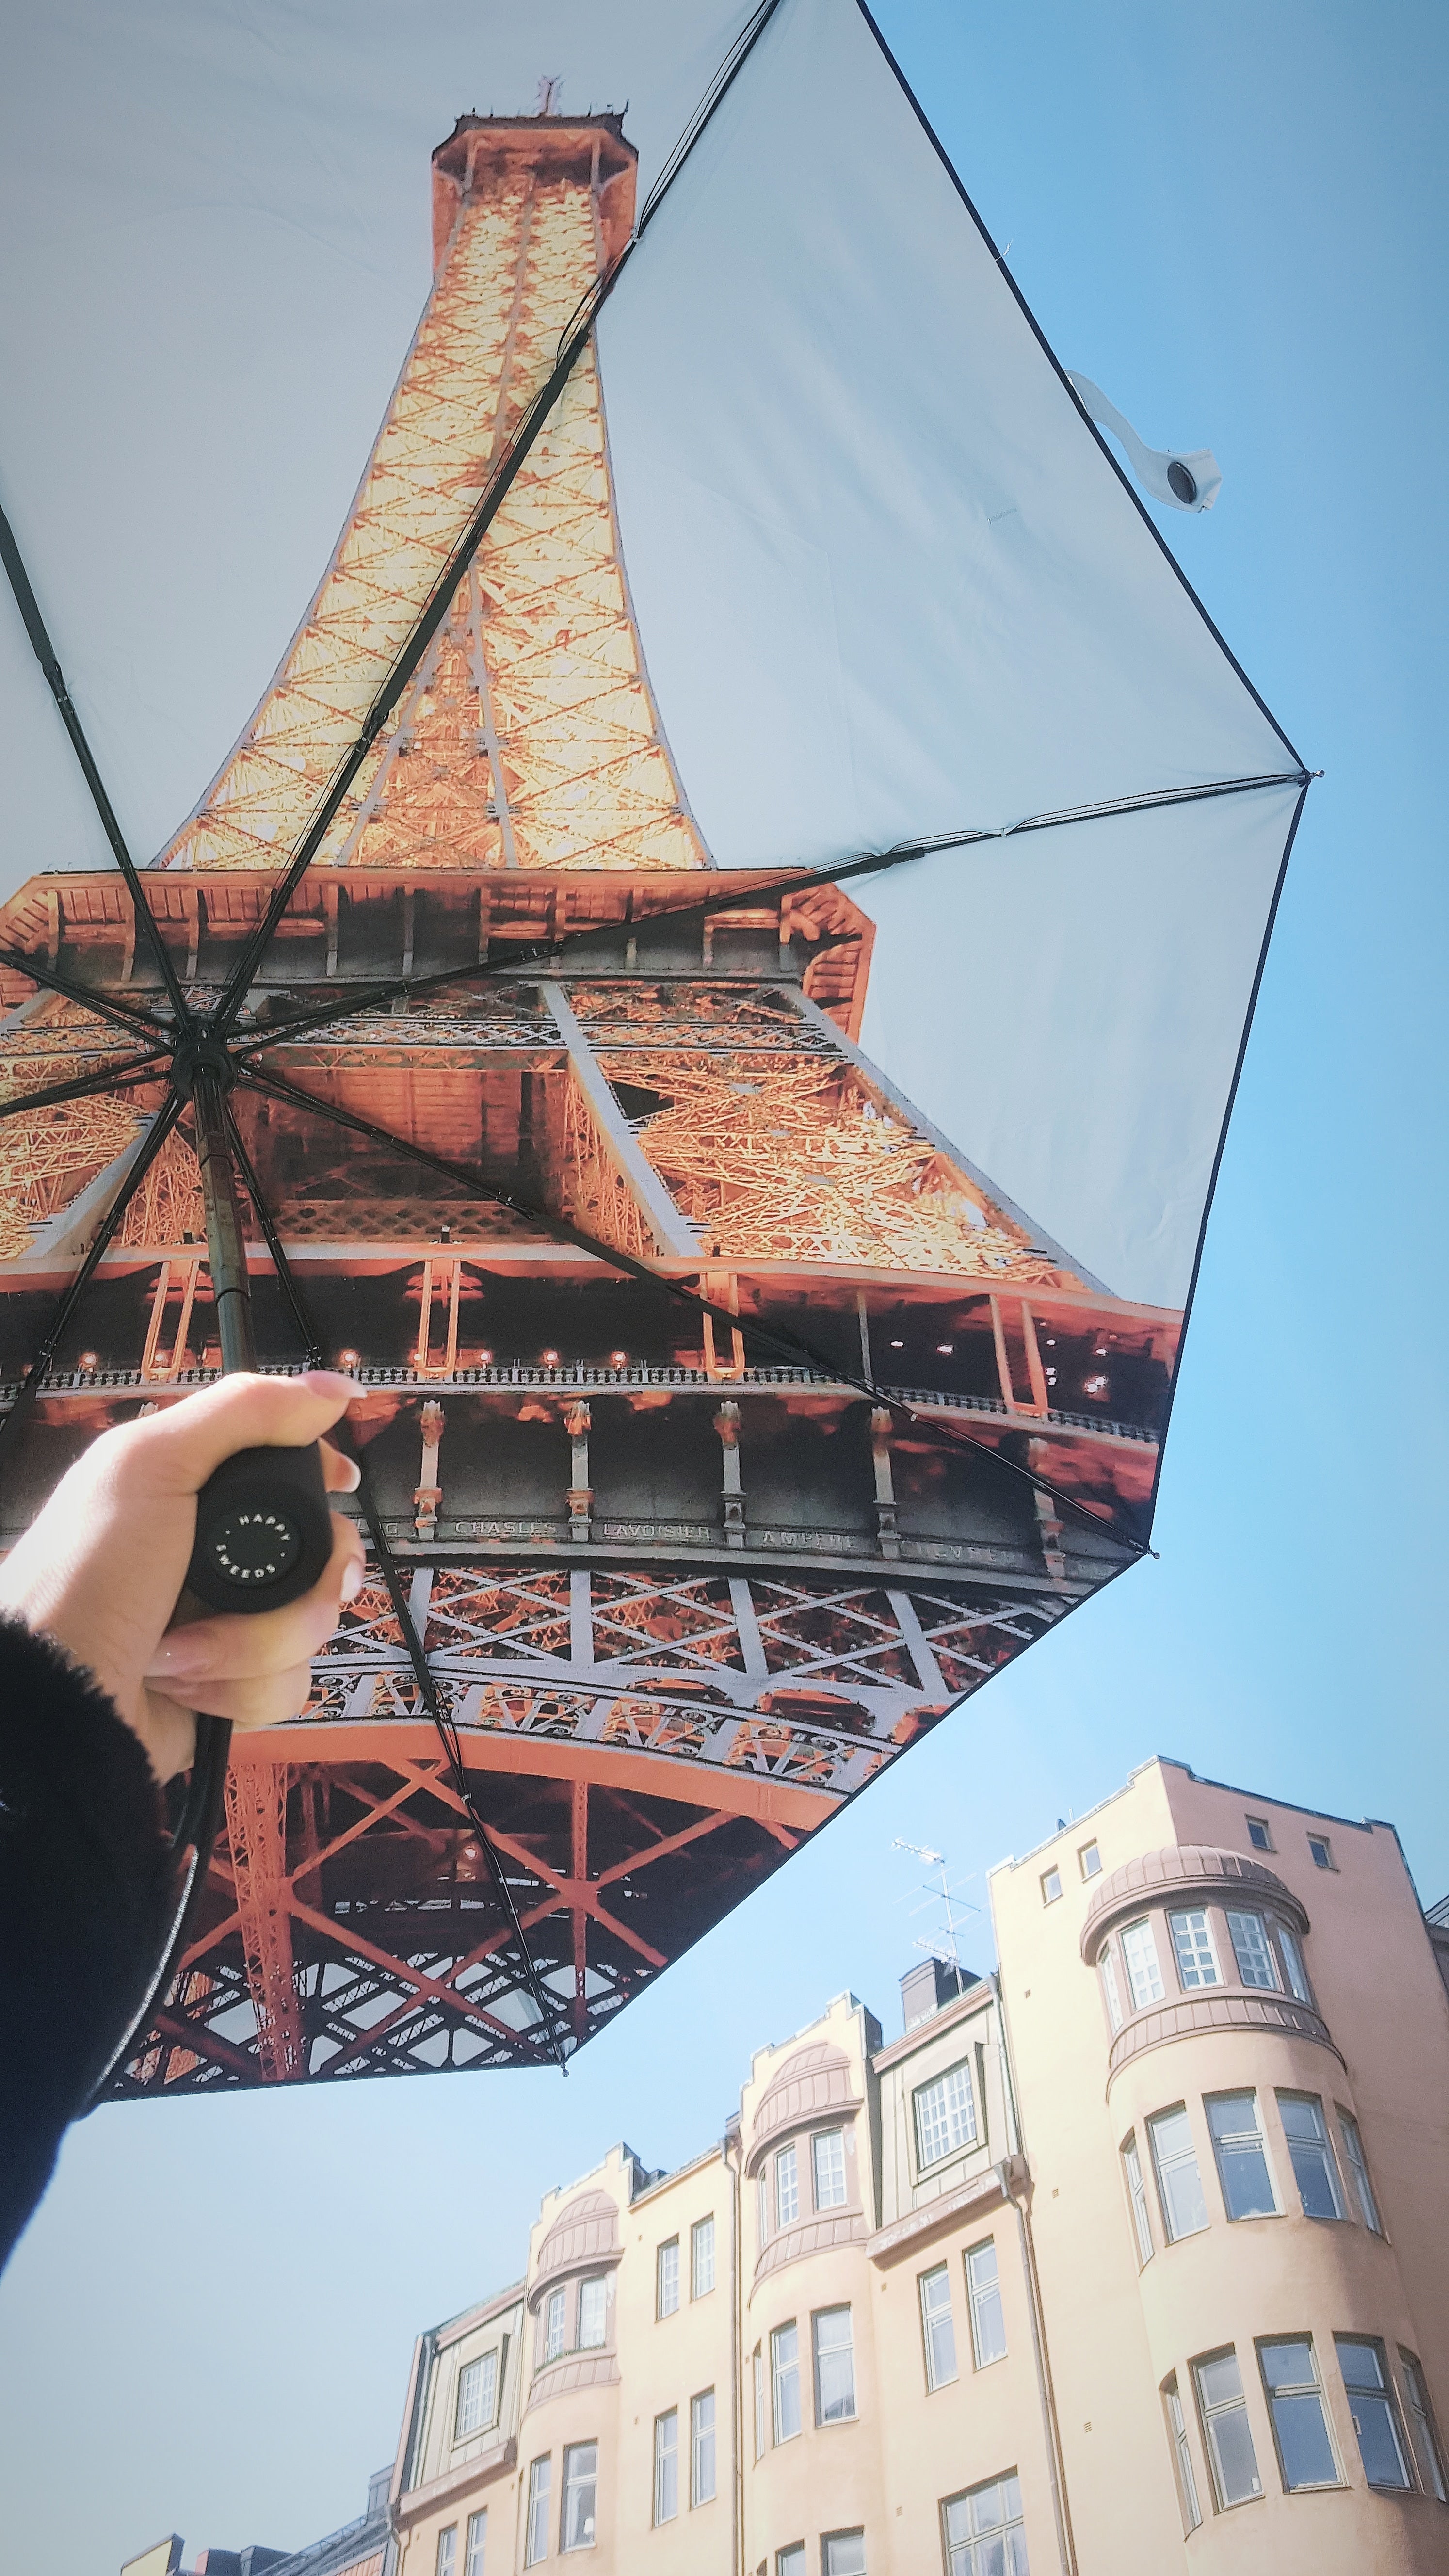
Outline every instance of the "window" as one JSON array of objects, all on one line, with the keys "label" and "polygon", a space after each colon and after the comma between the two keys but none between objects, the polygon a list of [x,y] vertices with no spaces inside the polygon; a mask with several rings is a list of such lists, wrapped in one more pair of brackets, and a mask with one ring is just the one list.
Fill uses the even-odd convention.
[{"label": "window", "polygon": [[1409,2431],[1424,2490],[1442,2503],[1448,2501],[1442,2450],[1430,2405],[1422,2367],[1415,2357],[1400,2347],[1400,2359],[1408,2401]]},{"label": "window", "polygon": [[964,2061],[935,2080],[917,2089],[913,2097],[919,2164],[923,2169],[975,2142],[977,2131],[973,2092],[969,2068]]},{"label": "window", "polygon": [[1244,1986],[1276,1992],[1279,1982],[1262,1915],[1229,1910],[1226,1917],[1240,1981]]},{"label": "window", "polygon": [[677,2237],[659,2245],[656,2258],[656,2316],[661,2319],[678,2312],[680,2301],[679,2241]]},{"label": "window", "polygon": [[947,2576],[1029,2576],[1019,2482],[1013,2472],[945,2503],[943,2513]]},{"label": "window", "polygon": [[1218,2504],[1222,2509],[1257,2496],[1262,2492],[1236,2354],[1231,2348],[1192,2364],[1208,2457]]},{"label": "window", "polygon": [[595,2539],[597,2464],[597,2443],[589,2442],[566,2447],[563,2454],[563,2500],[560,2539],[561,2552],[593,2547]]},{"label": "window", "polygon": [[762,2349],[757,2345],[753,2357],[755,2460],[763,2457],[766,2446],[766,2408],[764,2367]]},{"label": "window", "polygon": [[1127,2185],[1140,2267],[1144,2266],[1152,2259],[1154,2251],[1147,2197],[1141,2162],[1134,2133],[1130,2133],[1121,2150],[1125,2177]]},{"label": "window", "polygon": [[1270,1851],[1274,1848],[1270,1828],[1266,1819],[1249,1815],[1246,1819],[1249,1842],[1255,1850]]},{"label": "window", "polygon": [[1340,2107],[1338,2111],[1339,2124],[1347,2163],[1353,2182],[1355,2196],[1365,2225],[1382,2236],[1383,2230],[1369,2176],[1360,2133],[1356,2120]]},{"label": "window", "polygon": [[1309,1851],[1316,1867],[1331,1871],[1335,1866],[1328,1837],[1309,1833],[1308,1838]]},{"label": "window", "polygon": [[856,2413],[851,2322],[851,2311],[848,2305],[817,2312],[812,2319],[814,2360],[816,2424],[821,2425],[853,2419]]},{"label": "window", "polygon": [[965,2262],[969,2299],[974,2360],[979,2369],[1005,2356],[1006,2343],[996,2250],[992,2239],[967,2251]]},{"label": "window", "polygon": [[762,2168],[757,2178],[757,2214],[759,2243],[762,2248],[769,2238],[769,2193],[768,2168]]},{"label": "window", "polygon": [[1183,2105],[1154,2116],[1148,2125],[1167,2240],[1175,2241],[1206,2228],[1209,2223],[1188,2116]]},{"label": "window", "polygon": [[525,2566],[533,2566],[548,2554],[551,2484],[551,2457],[544,2457],[533,2462],[530,2469],[525,2541]]},{"label": "window", "polygon": [[951,2302],[949,2267],[943,2264],[918,2278],[924,2344],[927,2389],[932,2391],[955,2380],[958,2374]]},{"label": "window", "polygon": [[1162,2393],[1176,2471],[1185,2536],[1189,2535],[1200,2526],[1202,2518],[1183,2409],[1175,2373],[1164,2385]]},{"label": "window", "polygon": [[566,2289],[560,2288],[549,2294],[545,2313],[544,2360],[550,2361],[563,2353],[565,2346],[566,2316]]},{"label": "window", "polygon": [[1260,2342],[1259,2358],[1284,2488],[1288,2491],[1341,2484],[1325,2411],[1311,2338],[1305,2337]]},{"label": "window", "polygon": [[1342,2219],[1345,2214],[1337,2169],[1318,2097],[1278,2094],[1278,2103],[1304,2214],[1313,2218]]},{"label": "window", "polygon": [[498,2354],[496,2349],[464,2365],[459,2375],[455,2413],[455,2440],[461,2440],[492,2424],[496,2413]]},{"label": "window", "polygon": [[1339,2360],[1367,2483],[1372,2487],[1386,2490],[1405,2489],[1411,2486],[1393,2400],[1387,2382],[1381,2345],[1370,2339],[1336,2337]]},{"label": "window", "polygon": [[1169,1920],[1181,1985],[1186,1990],[1217,1986],[1221,1982],[1206,1909],[1196,1908],[1172,1913]]},{"label": "window", "polygon": [[817,2133],[812,2141],[815,2206],[818,2211],[845,2204],[846,2196],[844,2138],[842,2130]]},{"label": "window", "polygon": [[471,2514],[468,2520],[467,2529],[464,2576],[486,2576],[486,2554],[488,2511],[485,2506]]},{"label": "window", "polygon": [[1140,2010],[1165,1996],[1151,1923],[1141,1920],[1122,1931],[1121,1942],[1134,2008]]},{"label": "window", "polygon": [[798,2339],[797,2326],[793,2321],[774,2330],[771,2336],[771,2356],[773,2391],[773,2430],[775,2443],[780,2443],[798,2434],[801,2428]]},{"label": "window", "polygon": [[691,2229],[691,2297],[698,2299],[712,2292],[715,2286],[715,2219],[710,2215],[696,2222]]},{"label": "window", "polygon": [[607,2279],[605,2275],[586,2276],[580,2283],[577,2334],[577,2345],[580,2350],[598,2349],[605,2343],[607,2304]]},{"label": "window", "polygon": [[1102,1865],[1099,1846],[1093,1841],[1080,1848],[1078,1856],[1082,1879],[1089,1880],[1101,1872]]},{"label": "window", "polygon": [[654,2418],[654,2465],[653,2520],[657,2527],[675,2518],[678,2510],[678,2410],[672,2409]]},{"label": "window", "polygon": [[691,2506],[696,2507],[714,2499],[716,2492],[715,2396],[712,2389],[694,2396],[691,2401]]},{"label": "window", "polygon": [[1208,2098],[1206,2107],[1226,2213],[1230,2221],[1279,2214],[1262,2131],[1259,2124],[1256,2096],[1252,2091]]},{"label": "window", "polygon": [[797,2150],[793,2143],[780,2151],[775,2160],[776,2227],[783,2228],[795,2222],[799,2213],[799,2188]]},{"label": "window", "polygon": [[796,2543],[776,2552],[776,2576],[806,2576],[806,2551],[804,2543]]},{"label": "window", "polygon": [[1123,2014],[1119,1987],[1111,1944],[1105,1941],[1098,1954],[1098,1963],[1112,2029],[1114,2033],[1122,2026]]},{"label": "window", "polygon": [[866,2565],[863,2530],[825,2535],[822,2542],[822,2576],[866,2576]]},{"label": "window", "polygon": [[1062,1893],[1062,1883],[1059,1869],[1054,1867],[1043,1873],[1040,1880],[1043,1903],[1048,1906],[1058,1900]]},{"label": "window", "polygon": [[437,2540],[436,2559],[436,2576],[455,2576],[457,2536],[457,2527],[454,2523],[439,2531]]},{"label": "window", "polygon": [[1311,2007],[1313,2002],[1300,1945],[1294,1933],[1281,1923],[1277,1928],[1279,1945],[1289,1988],[1297,2001]]}]

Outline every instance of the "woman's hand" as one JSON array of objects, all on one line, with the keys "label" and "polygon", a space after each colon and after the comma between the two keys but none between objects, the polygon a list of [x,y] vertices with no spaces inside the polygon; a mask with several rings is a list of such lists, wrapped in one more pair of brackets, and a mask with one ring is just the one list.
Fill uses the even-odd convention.
[{"label": "woman's hand", "polygon": [[[252,1446],[308,1444],[336,1422],[359,1393],[355,1379],[317,1370],[295,1380],[235,1374],[152,1415],[102,1434],[74,1464],[0,1570],[0,1607],[54,1639],[95,1676],[144,1745],[161,1781],[190,1765],[198,1710],[247,1729],[280,1723],[300,1713],[310,1693],[312,1659],[336,1628],[340,1606],[360,1588],[365,1564],[362,1538],[352,1521],[334,1512],[334,1544],[327,1568],[313,1590],[284,1609],[247,1615],[206,1615],[172,1625],[194,1544],[197,1493],[224,1458]],[[328,1491],[355,1490],[359,1471],[323,1440],[322,1455]]]}]

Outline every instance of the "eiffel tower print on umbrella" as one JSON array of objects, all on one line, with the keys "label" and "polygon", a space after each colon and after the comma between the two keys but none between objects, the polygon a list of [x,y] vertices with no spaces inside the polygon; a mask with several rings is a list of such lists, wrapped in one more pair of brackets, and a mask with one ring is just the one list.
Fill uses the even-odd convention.
[{"label": "eiffel tower print on umbrella", "polygon": [[1273,914],[1309,777],[1195,598],[1026,309],[863,8],[774,0],[749,18],[682,142],[644,195],[621,115],[464,116],[432,158],[435,282],[334,556],[257,712],[195,811],[149,866],[132,863],[8,525],[4,563],[118,865],[32,877],[0,923],[4,1527],[12,1536],[93,1434],[235,1366],[351,1370],[370,1566],[293,1725],[234,1743],[206,1725],[178,1830],[197,1854],[193,1907],[114,2094],[562,2061],[925,1731],[948,1722],[984,1681],[1146,1552],[1187,1306]]}]

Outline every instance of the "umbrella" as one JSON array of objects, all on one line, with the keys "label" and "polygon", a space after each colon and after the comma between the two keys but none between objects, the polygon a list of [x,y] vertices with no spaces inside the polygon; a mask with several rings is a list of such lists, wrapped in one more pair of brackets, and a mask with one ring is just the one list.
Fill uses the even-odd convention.
[{"label": "umbrella", "polygon": [[[339,1360],[359,1373],[360,1500],[377,1576],[322,1659],[308,1716],[262,1749],[206,1728],[184,1813],[196,1894],[120,2091],[561,2060],[947,1710],[1146,1551],[1186,1312],[1271,922],[1309,776],[1195,599],[1035,326],[864,10],[773,0],[746,20],[683,138],[641,200],[620,116],[464,117],[433,158],[438,280],[336,556],[260,710],[193,815],[147,870],[127,850],[8,526],[5,566],[116,857],[118,877],[37,880],[9,906],[0,964],[24,1002],[12,1032],[9,1308],[39,1326],[5,1424],[15,1509],[31,1503],[97,1412],[151,1400],[220,1366]],[[140,1363],[79,1349],[82,1312]],[[225,1772],[226,1866],[204,1866]]]}]

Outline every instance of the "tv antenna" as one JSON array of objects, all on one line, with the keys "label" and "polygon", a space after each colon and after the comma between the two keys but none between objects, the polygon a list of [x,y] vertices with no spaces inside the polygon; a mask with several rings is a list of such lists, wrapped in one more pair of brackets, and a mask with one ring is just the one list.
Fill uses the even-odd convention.
[{"label": "tv antenna", "polygon": [[911,1909],[913,1916],[931,1907],[941,1907],[944,1914],[944,1927],[935,1938],[915,1936],[913,1946],[963,1974],[957,1938],[956,1908],[974,1912],[980,1909],[959,1892],[969,1881],[964,1879],[953,1881],[949,1878],[947,1856],[931,1847],[920,1846],[898,1837],[893,1840],[893,1848],[905,1850],[941,1875],[939,1886],[927,1883],[921,1890],[921,1901]]}]

